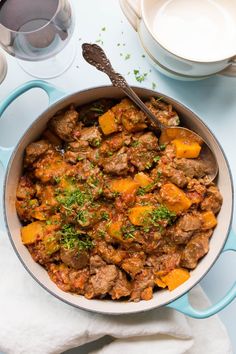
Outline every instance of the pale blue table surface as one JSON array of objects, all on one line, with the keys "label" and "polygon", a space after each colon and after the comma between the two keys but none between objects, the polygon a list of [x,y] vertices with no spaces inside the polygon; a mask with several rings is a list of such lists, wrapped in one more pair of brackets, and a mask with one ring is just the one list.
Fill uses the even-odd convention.
[{"label": "pale blue table surface", "polygon": [[[231,166],[234,182],[236,182],[236,79],[217,76],[202,81],[188,82],[183,82],[170,79],[157,72],[143,56],[144,52],[140,45],[137,34],[131,27],[121,11],[117,0],[102,0],[98,1],[92,0],[73,0],[77,17],[77,23],[75,34],[78,47],[78,52],[75,61],[70,69],[60,77],[49,81],[69,93],[86,88],[110,83],[106,76],[93,68],[83,61],[80,47],[83,42],[103,41],[103,47],[111,60],[114,67],[122,73],[130,84],[151,88],[154,82],[156,85],[156,90],[173,97],[189,107],[202,118],[215,134],[222,145]],[[0,146],[14,146],[24,131],[31,123],[47,106],[47,95],[38,89],[34,89],[15,101],[5,113],[0,121]],[[229,253],[221,257],[201,283],[202,286],[212,302],[220,298],[235,280],[236,276],[236,256]],[[6,79],[0,86],[0,100],[7,96],[14,88],[32,78],[23,72],[14,59],[8,55],[8,73]],[[220,313],[220,317],[226,326],[236,354],[236,338],[235,334],[236,322],[236,300]],[[134,68],[143,73],[148,73],[144,82],[138,84],[133,73]],[[0,214],[0,227],[4,229],[2,215]],[[0,179],[3,179],[3,170],[0,164]],[[234,229],[236,219],[234,214]],[[74,352],[83,353],[78,350]]]}]

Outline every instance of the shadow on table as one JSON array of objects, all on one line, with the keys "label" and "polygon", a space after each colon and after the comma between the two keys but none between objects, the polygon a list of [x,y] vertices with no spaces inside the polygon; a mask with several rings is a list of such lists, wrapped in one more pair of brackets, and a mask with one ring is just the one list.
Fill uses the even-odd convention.
[{"label": "shadow on table", "polygon": [[109,344],[114,340],[113,338],[109,336],[106,336],[102,338],[92,342],[76,348],[71,349],[61,354],[88,354],[95,350],[99,350],[100,349],[104,346]]}]

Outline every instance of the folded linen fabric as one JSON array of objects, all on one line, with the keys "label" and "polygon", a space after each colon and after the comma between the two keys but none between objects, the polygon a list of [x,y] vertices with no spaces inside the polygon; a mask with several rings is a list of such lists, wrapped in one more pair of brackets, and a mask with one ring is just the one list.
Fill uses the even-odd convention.
[{"label": "folded linen fabric", "polygon": [[[114,340],[109,344],[93,353],[100,354],[115,353],[144,354],[154,353],[163,354],[195,354],[204,352],[218,354],[228,354],[232,353],[230,341],[223,325],[216,316],[205,320],[192,320],[173,310],[165,308],[156,309],[148,312],[133,315],[109,316],[95,314],[74,308],[60,301],[49,294],[36,283],[24,269],[14,252],[7,237],[6,232],[0,232],[0,351],[6,354],[48,354],[61,353],[67,349],[77,347],[107,335],[113,336]],[[208,301],[200,287],[196,287],[192,292],[192,298],[197,305],[207,305]]]}]

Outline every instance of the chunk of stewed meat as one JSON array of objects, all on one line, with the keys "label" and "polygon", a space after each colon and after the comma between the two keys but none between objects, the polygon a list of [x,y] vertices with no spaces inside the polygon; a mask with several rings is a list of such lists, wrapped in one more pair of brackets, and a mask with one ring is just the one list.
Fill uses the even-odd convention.
[{"label": "chunk of stewed meat", "polygon": [[66,161],[71,163],[74,164],[79,161],[83,160],[90,157],[93,151],[94,150],[90,147],[88,142],[86,141],[75,141],[68,144],[68,148],[64,155]]},{"label": "chunk of stewed meat", "polygon": [[174,168],[168,164],[161,164],[154,170],[153,171],[152,175],[154,175],[156,171],[157,178],[160,174],[164,177],[168,179],[168,180],[176,185],[181,188],[185,187],[185,186],[187,183],[187,179],[183,171]]},{"label": "chunk of stewed meat", "polygon": [[117,153],[110,157],[106,158],[103,159],[103,166],[104,172],[115,175],[126,175],[129,169],[128,164],[128,157],[126,153]]},{"label": "chunk of stewed meat", "polygon": [[90,257],[90,274],[95,274],[97,269],[101,267],[106,265],[106,262],[98,255],[94,255]]},{"label": "chunk of stewed meat", "polygon": [[101,241],[96,243],[98,253],[107,263],[119,265],[121,263],[125,256],[125,252],[121,250],[117,250],[111,245],[110,245],[103,241]]},{"label": "chunk of stewed meat", "polygon": [[204,210],[212,210],[214,214],[217,214],[219,211],[221,207],[223,200],[222,196],[221,195],[217,186],[211,186],[207,189],[207,193],[206,197],[201,204],[201,209]]},{"label": "chunk of stewed meat", "polygon": [[147,269],[143,269],[139,274],[138,273],[132,283],[132,290],[130,299],[135,302],[140,301],[142,292],[146,289],[151,287],[152,289],[154,285],[154,278],[153,269],[149,269],[151,268]]},{"label": "chunk of stewed meat", "polygon": [[200,258],[201,258],[208,252],[209,248],[209,238],[212,234],[212,230],[208,230],[210,231],[202,232],[192,238],[186,246],[182,253],[181,258],[181,266],[187,268],[192,269],[196,268],[197,265]]},{"label": "chunk of stewed meat", "polygon": [[186,244],[190,239],[194,232],[200,229],[202,225],[202,221],[199,215],[191,213],[189,213],[179,218],[179,219],[175,225],[169,228],[167,232],[168,236],[177,244]]},{"label": "chunk of stewed meat", "polygon": [[46,140],[40,140],[35,142],[34,142],[27,146],[26,151],[26,153],[24,161],[25,165],[27,166],[31,165],[41,156],[50,148],[51,144]]},{"label": "chunk of stewed meat", "polygon": [[116,151],[120,150],[123,146],[128,145],[130,144],[131,140],[131,134],[130,134],[126,132],[122,132],[111,136],[107,137],[101,145],[101,146],[99,150],[102,155],[108,156],[112,154]]},{"label": "chunk of stewed meat", "polygon": [[141,135],[137,135],[136,139],[134,146],[130,147],[128,151],[128,156],[130,163],[136,167],[139,171],[143,171],[152,167],[154,162],[154,158],[158,155],[158,140],[156,136],[151,132],[146,133]]},{"label": "chunk of stewed meat", "polygon": [[118,276],[115,282],[115,283],[109,293],[111,296],[114,301],[123,297],[129,296],[131,292],[131,284],[127,279],[127,278],[123,271],[119,271]]},{"label": "chunk of stewed meat", "polygon": [[64,176],[68,173],[70,169],[70,165],[69,165],[65,162],[60,154],[55,151],[51,150],[41,157],[34,163],[33,167],[35,168],[34,173],[36,178],[37,178],[42,181],[41,182],[45,183],[50,182],[55,182],[55,178]]},{"label": "chunk of stewed meat", "polygon": [[101,134],[98,128],[99,127],[93,126],[91,127],[87,127],[82,129],[80,133],[80,141],[87,141],[90,145],[95,147],[100,145],[102,139]]},{"label": "chunk of stewed meat", "polygon": [[164,102],[159,98],[156,98],[152,97],[149,102],[146,103],[147,106],[153,113],[162,124],[170,126],[175,126],[179,125],[180,120],[178,115],[177,114],[175,110],[174,112],[172,105],[168,104]]},{"label": "chunk of stewed meat", "polygon": [[89,261],[89,256],[88,252],[84,251],[79,251],[79,250],[75,248],[71,249],[67,249],[64,247],[62,247],[60,251],[60,255],[62,262],[63,262],[70,267],[71,267],[78,270],[81,269],[82,269],[88,265]]},{"label": "chunk of stewed meat", "polygon": [[129,160],[133,166],[134,165],[139,171],[142,171],[150,169],[152,166],[157,153],[154,151],[148,151],[145,149],[137,147],[138,148],[134,147],[135,148],[130,148],[128,152]]},{"label": "chunk of stewed meat", "polygon": [[86,159],[79,162],[75,165],[76,176],[79,180],[83,181],[87,181],[88,178],[94,178],[100,173],[100,169],[92,164]]},{"label": "chunk of stewed meat", "polygon": [[205,161],[196,159],[190,159],[182,158],[178,159],[176,158],[175,160],[176,168],[183,171],[186,176],[192,178],[197,177],[195,178],[200,178],[204,176],[208,173],[210,172],[208,164]]},{"label": "chunk of stewed meat", "polygon": [[96,274],[91,276],[90,281],[94,291],[94,296],[97,296],[104,295],[110,291],[113,287],[118,276],[118,270],[115,265],[108,265],[98,268]]},{"label": "chunk of stewed meat", "polygon": [[158,148],[158,140],[156,136],[151,132],[147,132],[147,133],[140,135],[139,140],[138,138],[139,145],[140,145],[144,148],[151,151],[152,150],[157,150]]},{"label": "chunk of stewed meat", "polygon": [[29,245],[28,246],[29,252],[30,250],[31,255],[34,260],[42,265],[48,265],[48,263],[56,262],[60,260],[60,256],[59,252],[51,253],[50,254],[45,246],[45,243],[42,241],[37,241],[36,243]]},{"label": "chunk of stewed meat", "polygon": [[73,131],[76,125],[78,118],[78,112],[72,108],[67,111],[58,115],[57,115],[50,120],[49,127],[51,130],[63,140],[69,142],[69,141],[73,141],[72,134]]},{"label": "chunk of stewed meat", "polygon": [[36,191],[36,190],[35,186],[28,176],[22,176],[20,179],[17,189],[16,195],[18,199],[30,199],[35,195]]},{"label": "chunk of stewed meat", "polygon": [[139,273],[141,272],[144,266],[145,260],[145,254],[142,252],[134,254],[131,257],[127,258],[122,262],[121,267],[123,269],[133,278]]},{"label": "chunk of stewed meat", "polygon": [[153,267],[154,271],[157,272],[161,271],[162,272],[169,272],[175,268],[179,266],[181,257],[179,252],[175,252],[177,253],[167,254],[166,254],[159,256],[157,256],[153,255],[149,256],[146,262],[147,265]]},{"label": "chunk of stewed meat", "polygon": [[16,210],[18,215],[21,221],[28,222],[34,221],[33,213],[35,209],[36,208],[37,208],[39,204],[37,199],[24,199],[20,200],[17,200],[16,203]]},{"label": "chunk of stewed meat", "polygon": [[85,287],[89,278],[89,273],[88,269],[77,270],[69,268],[64,264],[49,264],[48,269],[48,271],[49,275],[53,282],[55,282],[60,289],[64,291],[68,291],[83,295],[85,292]]}]

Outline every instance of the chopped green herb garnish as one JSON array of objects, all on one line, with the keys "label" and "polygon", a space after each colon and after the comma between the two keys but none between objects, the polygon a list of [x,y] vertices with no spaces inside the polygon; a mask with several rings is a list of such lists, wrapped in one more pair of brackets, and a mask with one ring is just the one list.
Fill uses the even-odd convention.
[{"label": "chopped green herb garnish", "polygon": [[99,184],[99,179],[94,176],[90,176],[89,178],[88,176],[87,183],[87,184],[93,188],[96,188]]},{"label": "chopped green herb garnish", "polygon": [[104,27],[100,30],[102,31],[106,31],[106,27]]},{"label": "chopped green herb garnish", "polygon": [[160,156],[155,156],[153,159],[153,160],[155,163],[159,161],[160,160]]},{"label": "chopped green herb garnish", "polygon": [[79,252],[80,251],[83,251],[91,249],[94,245],[90,237],[87,235],[82,234],[76,231],[75,227],[69,224],[65,224],[67,225],[64,225],[59,233],[61,237],[60,241],[64,248],[68,250],[77,248]]},{"label": "chopped green herb garnish", "polygon": [[101,140],[99,139],[95,139],[92,141],[92,145],[95,147],[96,147],[100,146],[101,142]]},{"label": "chopped green herb garnish", "polygon": [[163,205],[160,205],[158,208],[154,209],[151,213],[151,221],[153,225],[157,225],[158,224],[160,220],[167,220],[168,222],[168,224],[172,224],[173,220],[176,216],[176,214],[175,213],[170,211],[168,208]]},{"label": "chopped green herb garnish", "polygon": [[141,195],[140,196],[144,195],[150,191],[156,184],[157,182],[158,184],[161,174],[158,170],[158,174],[157,178],[155,178],[154,182],[153,182],[149,184],[145,187],[139,187],[138,192],[137,190],[137,195]]},{"label": "chopped green herb garnish", "polygon": [[132,225],[125,227],[123,226],[121,229],[121,230],[123,234],[123,238],[126,239],[134,239],[135,237],[134,233],[136,230],[136,228]]},{"label": "chopped green herb garnish", "polygon": [[46,223],[46,225],[51,225],[52,223],[52,221],[51,220],[47,220]]},{"label": "chopped green herb garnish", "polygon": [[54,177],[54,180],[57,184],[60,183],[61,179],[60,177]]},{"label": "chopped green herb garnish", "polygon": [[80,161],[84,159],[84,157],[78,156],[77,159],[77,161]]},{"label": "chopped green herb garnish", "polygon": [[117,46],[120,46],[120,43],[117,43]]},{"label": "chopped green herb garnish", "polygon": [[131,55],[130,54],[126,54],[125,59],[126,60],[130,59]]},{"label": "chopped green herb garnish", "polygon": [[163,151],[166,149],[166,144],[163,144],[159,146],[159,148],[162,152]]},{"label": "chopped green herb garnish", "polygon": [[60,195],[56,197],[57,201],[63,206],[67,209],[71,211],[74,205],[83,206],[87,201],[91,201],[91,195],[84,192],[79,189],[77,189],[73,191],[68,191],[66,190],[64,195],[62,196]]},{"label": "chopped green herb garnish", "polygon": [[102,195],[101,194],[103,193],[103,189],[101,188],[98,189],[98,194]]},{"label": "chopped green herb garnish", "polygon": [[105,237],[106,233],[104,230],[100,229],[97,230],[99,236],[103,238]]},{"label": "chopped green herb garnish", "polygon": [[147,75],[147,74],[148,73],[140,74],[139,69],[138,71],[137,69],[133,71],[135,76],[135,78],[139,83],[140,81],[140,83],[144,81]]},{"label": "chopped green herb garnish", "polygon": [[156,83],[152,82],[152,89],[155,90],[156,88]]},{"label": "chopped green herb garnish", "polygon": [[105,43],[100,39],[98,39],[97,38],[96,43],[100,43],[102,45]]},{"label": "chopped green herb garnish", "polygon": [[114,198],[118,197],[120,194],[120,193],[116,191],[117,192],[113,192],[113,194],[112,194]]},{"label": "chopped green herb garnish", "polygon": [[109,216],[108,212],[104,211],[101,213],[101,218],[104,220],[109,220]]},{"label": "chopped green herb garnish", "polygon": [[145,54],[142,54],[142,57],[145,58],[146,57]]},{"label": "chopped green herb garnish", "polygon": [[92,107],[88,110],[92,111],[102,114],[104,113],[104,110],[102,108],[96,107]]},{"label": "chopped green herb garnish", "polygon": [[79,224],[83,226],[84,225],[87,223],[88,219],[88,212],[85,210],[80,210],[77,214],[76,218]]},{"label": "chopped green herb garnish", "polygon": [[140,142],[139,144],[139,141],[133,141],[131,144],[132,147],[136,147],[139,146]]},{"label": "chopped green herb garnish", "polygon": [[145,166],[146,169],[150,169],[152,166],[152,162],[147,162]]}]

